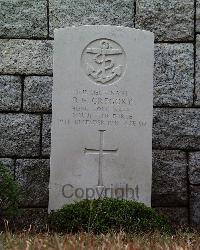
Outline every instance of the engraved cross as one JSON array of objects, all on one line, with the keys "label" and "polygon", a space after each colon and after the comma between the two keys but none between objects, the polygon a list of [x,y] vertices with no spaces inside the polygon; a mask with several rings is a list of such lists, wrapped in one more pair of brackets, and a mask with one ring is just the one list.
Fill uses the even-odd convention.
[{"label": "engraved cross", "polygon": [[98,186],[103,187],[103,176],[102,172],[103,164],[103,158],[104,154],[116,154],[118,152],[118,148],[116,149],[106,150],[102,149],[104,148],[104,132],[107,130],[99,130],[100,134],[99,147],[99,149],[91,149],[85,148],[85,154],[97,154],[99,155],[98,170]]}]

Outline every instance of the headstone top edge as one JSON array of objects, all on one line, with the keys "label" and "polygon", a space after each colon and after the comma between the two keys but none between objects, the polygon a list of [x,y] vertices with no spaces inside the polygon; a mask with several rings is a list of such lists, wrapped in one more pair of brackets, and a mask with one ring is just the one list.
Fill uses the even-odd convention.
[{"label": "headstone top edge", "polygon": [[79,30],[87,28],[92,28],[96,27],[96,28],[100,27],[98,28],[103,28],[119,30],[123,29],[125,31],[134,32],[132,31],[136,32],[134,31],[138,32],[145,33],[148,35],[151,35],[153,38],[154,40],[154,33],[150,31],[141,29],[139,29],[132,27],[121,26],[109,25],[79,25],[77,26],[67,26],[63,28],[58,28],[54,29],[54,35],[56,35],[56,33],[61,33],[59,32],[70,30],[68,31],[75,30]]}]

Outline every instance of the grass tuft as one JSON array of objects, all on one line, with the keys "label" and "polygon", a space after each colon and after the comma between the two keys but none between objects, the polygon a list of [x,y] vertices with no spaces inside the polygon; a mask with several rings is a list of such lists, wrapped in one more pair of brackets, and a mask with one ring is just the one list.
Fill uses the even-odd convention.
[{"label": "grass tuft", "polygon": [[79,202],[72,204],[66,205],[62,208],[56,211],[51,213],[49,217],[49,222],[50,228],[57,232],[74,233],[80,232],[101,233],[105,234],[109,232],[116,232],[123,231],[127,233],[134,233],[151,232],[157,230],[161,232],[171,232],[171,228],[169,223],[165,216],[157,213],[155,210],[144,205],[144,204],[133,201],[115,199],[107,198],[102,199],[92,200],[83,200]]}]

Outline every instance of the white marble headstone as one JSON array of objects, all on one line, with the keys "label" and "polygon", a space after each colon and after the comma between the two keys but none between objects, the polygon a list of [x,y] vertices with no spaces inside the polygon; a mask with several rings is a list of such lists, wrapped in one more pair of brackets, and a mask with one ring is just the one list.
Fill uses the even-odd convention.
[{"label": "white marble headstone", "polygon": [[122,198],[142,202],[149,206],[151,205],[152,155],[152,121],[153,99],[152,95],[153,83],[153,33],[128,27],[103,26],[91,26],[69,27],[55,31],[53,104],[51,157],[49,211],[57,209],[65,204],[87,198],[92,199],[102,197]]}]

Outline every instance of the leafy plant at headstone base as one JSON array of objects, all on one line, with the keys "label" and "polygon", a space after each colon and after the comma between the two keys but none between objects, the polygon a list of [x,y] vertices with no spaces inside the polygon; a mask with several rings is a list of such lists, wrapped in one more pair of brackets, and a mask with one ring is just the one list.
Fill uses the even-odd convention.
[{"label": "leafy plant at headstone base", "polygon": [[14,178],[11,173],[9,169],[6,167],[0,162],[0,217],[1,219],[10,218],[18,213],[18,203],[20,191],[20,187],[18,183],[14,180]]},{"label": "leafy plant at headstone base", "polygon": [[143,233],[148,232],[159,231],[165,233],[171,232],[172,230],[167,218],[165,216],[158,213],[152,208],[150,208],[141,203],[134,201],[123,200],[108,198],[102,198],[104,199],[90,200],[84,200],[71,204],[64,205],[61,209],[51,212],[49,216],[49,225],[52,230],[59,232],[75,233],[81,231],[96,233],[101,233],[116,232],[123,231],[127,233]]}]

